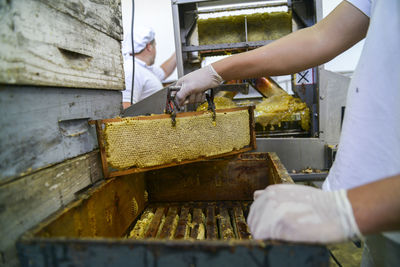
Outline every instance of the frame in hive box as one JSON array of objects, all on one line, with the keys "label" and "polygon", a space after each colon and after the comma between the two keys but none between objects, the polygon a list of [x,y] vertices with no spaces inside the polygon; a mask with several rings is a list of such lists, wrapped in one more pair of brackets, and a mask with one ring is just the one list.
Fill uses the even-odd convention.
[{"label": "frame in hive box", "polygon": [[[275,183],[294,183],[275,153],[243,153],[224,158],[205,160],[188,164],[136,173],[109,179],[96,187],[81,195],[79,199],[24,234],[17,243],[20,259],[23,266],[70,265],[93,266],[105,265],[154,266],[321,266],[329,266],[329,252],[324,246],[272,241],[253,240],[246,224],[246,219],[254,191]],[[149,210],[155,214],[148,222],[148,226],[142,234],[136,235],[130,234]]]}]

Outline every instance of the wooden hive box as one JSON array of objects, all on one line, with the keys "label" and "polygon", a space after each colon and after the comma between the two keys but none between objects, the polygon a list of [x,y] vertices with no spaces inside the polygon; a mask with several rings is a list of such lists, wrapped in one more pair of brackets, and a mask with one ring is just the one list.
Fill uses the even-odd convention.
[{"label": "wooden hive box", "polygon": [[0,26],[0,42],[2,46],[0,53],[0,83],[24,85],[58,86],[65,87],[124,90],[123,64],[120,43],[122,39],[121,8],[119,1],[109,0],[99,2],[90,0],[78,1],[44,0],[19,0],[17,1],[4,1],[0,10],[1,21]]},{"label": "wooden hive box", "polygon": [[[293,182],[275,153],[246,153],[224,158],[204,161],[113,178],[92,189],[67,207],[59,211],[22,236],[17,245],[21,262],[24,266],[70,265],[93,266],[105,265],[114,266],[256,266],[328,266],[329,254],[324,246],[252,240],[245,221],[254,191],[265,187],[270,184]],[[143,234],[134,235],[135,228],[149,212],[153,213]],[[133,237],[128,238],[131,232]]]},{"label": "wooden hive box", "polygon": [[0,124],[2,141],[0,145],[0,257],[0,265],[9,266],[19,266],[15,244],[16,240],[22,233],[71,201],[75,199],[75,193],[95,183],[102,178],[95,128],[87,124],[89,119],[98,119],[115,117],[121,113],[121,92],[124,88],[124,77],[121,51],[122,27],[121,4],[120,0],[0,0],[0,115]]},{"label": "wooden hive box", "polygon": [[0,125],[5,143],[0,152],[0,180],[11,179],[68,159],[90,152],[97,148],[95,129],[87,124],[87,120],[114,117],[120,114],[122,106],[121,92],[125,87],[122,55],[121,51],[122,29],[121,2],[117,0],[96,1],[92,0],[14,0],[16,1],[0,1],[0,111],[2,115]]}]

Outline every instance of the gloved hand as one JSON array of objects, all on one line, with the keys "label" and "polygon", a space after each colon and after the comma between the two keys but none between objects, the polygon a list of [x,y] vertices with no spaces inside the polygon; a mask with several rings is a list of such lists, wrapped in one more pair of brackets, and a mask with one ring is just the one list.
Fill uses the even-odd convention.
[{"label": "gloved hand", "polygon": [[277,185],[272,185],[263,190],[259,190],[254,193],[254,201],[251,206],[248,218],[248,224],[252,234],[255,239],[276,239],[281,240],[314,243],[330,243],[343,241],[356,238],[362,238],[354,217],[353,211],[345,190],[329,192],[307,186],[290,184],[281,184]]},{"label": "gloved hand", "polygon": [[211,88],[215,87],[221,84],[223,80],[220,76],[214,69],[211,65],[202,68],[188,74],[181,78],[177,81],[176,85],[181,87],[180,91],[177,92],[176,97],[177,101],[180,106],[186,104],[186,99],[190,103],[201,102],[204,98],[204,91]]}]

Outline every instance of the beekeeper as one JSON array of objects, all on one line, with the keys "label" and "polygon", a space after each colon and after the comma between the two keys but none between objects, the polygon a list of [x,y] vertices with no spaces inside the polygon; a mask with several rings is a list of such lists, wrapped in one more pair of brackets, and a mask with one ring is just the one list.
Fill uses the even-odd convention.
[{"label": "beekeeper", "polygon": [[[176,67],[176,58],[175,53],[160,66],[154,66],[156,54],[156,45],[155,34],[152,28],[146,27],[135,27],[134,34],[134,55],[132,52],[131,43],[131,39],[129,36],[124,39],[123,46],[125,81],[125,89],[123,92],[123,107],[126,108],[131,105],[131,96],[134,104],[149,96],[155,93],[159,90],[163,88],[161,81],[170,76]],[[133,54],[135,63],[134,74],[134,85],[133,96],[132,93],[132,66]]]},{"label": "beekeeper", "polygon": [[362,266],[400,266],[400,93],[400,0],[348,0],[342,2],[325,18],[314,26],[297,31],[260,48],[224,59],[184,76],[176,82],[183,87],[176,95],[180,103],[193,101],[207,89],[218,85],[224,80],[243,79],[266,75],[271,76],[295,73],[305,69],[325,63],[366,37],[363,51],[349,87],[344,121],[336,159],[324,184],[322,190],[307,186],[282,184],[269,186],[265,190],[256,191],[248,219],[249,226],[255,239],[275,239],[315,243],[324,243],[338,242],[355,238],[366,238]]}]

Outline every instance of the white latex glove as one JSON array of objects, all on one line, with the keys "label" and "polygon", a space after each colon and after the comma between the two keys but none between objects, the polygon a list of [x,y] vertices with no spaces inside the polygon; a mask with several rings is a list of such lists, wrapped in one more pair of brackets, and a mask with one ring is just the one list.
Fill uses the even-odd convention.
[{"label": "white latex glove", "polygon": [[331,243],[344,241],[358,237],[363,238],[355,221],[353,211],[345,190],[329,192],[307,186],[286,184],[268,186],[265,190],[259,190],[254,193],[254,201],[251,206],[248,218],[248,224],[252,234],[255,239],[272,239],[312,243]]},{"label": "white latex glove", "polygon": [[202,102],[204,99],[204,92],[209,89],[217,86],[221,84],[223,80],[220,76],[214,69],[211,65],[202,68],[188,74],[181,78],[177,81],[176,85],[181,87],[180,91],[177,92],[176,96],[178,104],[181,106],[188,103]]}]

